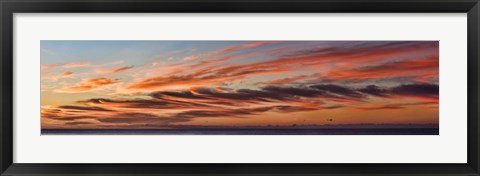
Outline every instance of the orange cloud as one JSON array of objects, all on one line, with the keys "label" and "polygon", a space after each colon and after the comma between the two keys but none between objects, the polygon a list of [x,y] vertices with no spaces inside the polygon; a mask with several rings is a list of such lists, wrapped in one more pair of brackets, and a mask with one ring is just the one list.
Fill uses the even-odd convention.
[{"label": "orange cloud", "polygon": [[213,85],[217,85],[222,84],[226,82],[238,80],[242,80],[246,77],[256,75],[260,75],[280,73],[288,71],[288,69],[284,68],[253,68],[248,65],[241,65],[237,66],[233,66],[216,69],[203,69],[190,74],[183,75],[179,76],[159,77],[150,78],[137,82],[130,84],[126,89],[139,89],[150,90],[173,89],[182,89],[201,86]]},{"label": "orange cloud", "polygon": [[67,68],[71,68],[84,67],[89,66],[91,65],[87,62],[70,62],[72,63],[58,64],[41,64],[41,68],[44,69],[49,69],[57,67]]},{"label": "orange cloud", "polygon": [[118,79],[100,78],[91,78],[93,79],[88,79],[81,82],[73,86],[65,87],[61,90],[60,91],[60,92],[69,93],[74,93],[85,92],[89,91],[105,86],[117,83],[120,81]]},{"label": "orange cloud", "polygon": [[[303,66],[322,65],[334,63],[353,63],[352,60],[361,60],[366,61],[379,60],[384,61],[385,57],[402,56],[414,52],[434,52],[429,50],[439,44],[425,43],[415,43],[403,42],[399,44],[386,44],[379,46],[357,49],[331,48],[322,49],[314,51],[304,51],[300,54],[292,54],[273,60],[249,64],[233,65],[228,65],[221,67],[211,67],[204,69],[206,64],[213,63],[208,61],[199,63],[184,69],[185,71],[198,70],[194,73],[184,73],[183,75],[154,77],[145,79],[142,81],[131,84],[127,89],[141,89],[154,90],[167,87],[174,88],[185,88],[198,86],[223,84],[227,81],[240,80],[250,76],[257,75],[280,73],[292,71],[298,71],[298,66]],[[334,80],[356,80],[379,79],[395,76],[412,75],[420,77],[423,79],[430,78],[438,72],[438,57],[433,54],[432,58],[422,59],[411,59],[390,63],[376,67],[374,66],[370,67],[335,69],[327,72],[326,78]],[[268,42],[263,42],[259,43],[249,43],[249,47],[262,46],[270,43]],[[236,56],[216,59],[211,59],[217,61],[224,61]],[[274,82],[283,83],[295,80],[274,80]],[[293,79],[307,79],[303,75]],[[251,54],[256,52],[246,53]],[[175,72],[179,74],[182,72]]]},{"label": "orange cloud", "polygon": [[353,69],[333,69],[328,72],[326,78],[334,80],[361,80],[374,79],[394,77],[407,76],[418,77],[422,78],[435,76],[437,79],[438,77],[439,58],[428,58],[426,59],[412,59],[401,61],[388,63],[374,66],[370,66]]},{"label": "orange cloud", "polygon": [[245,48],[254,48],[263,46],[271,44],[276,43],[275,41],[260,41],[256,42],[252,42],[241,45]]},{"label": "orange cloud", "polygon": [[222,50],[220,50],[224,53],[226,53],[236,51],[240,49],[244,49],[253,48],[259,47],[271,44],[276,43],[275,41],[259,41],[257,42],[251,42],[240,45],[235,45],[227,47]]},{"label": "orange cloud", "polygon": [[[273,114],[292,115],[288,113],[298,113],[306,116],[315,115],[310,120],[323,118],[322,113],[328,112],[328,117],[335,117],[337,112],[352,112],[353,115],[367,111],[377,112],[395,110],[399,113],[413,112],[412,109],[433,108],[429,111],[438,110],[439,93],[438,88],[438,42],[381,42],[366,44],[360,42],[349,45],[306,49],[290,47],[258,49],[233,52],[242,49],[259,47],[274,43],[269,41],[245,43],[185,57],[187,61],[155,62],[129,75],[122,75],[133,81],[125,84],[116,84],[120,80],[102,77],[98,78],[84,79],[78,83],[63,88],[61,92],[73,93],[97,90],[123,93],[73,101],[79,105],[53,106],[42,110],[42,126],[44,121],[66,127],[138,128],[154,128],[173,127],[180,124],[195,121],[203,123],[201,118],[257,118],[261,121]],[[94,70],[102,74],[123,72],[133,67],[121,67],[112,69]],[[72,71],[56,72],[61,76],[72,76]],[[56,65],[42,65],[42,68],[52,68]],[[266,122],[277,123],[277,119]],[[108,88],[118,88],[113,91]],[[107,87],[115,84],[119,86]],[[372,117],[368,114],[366,118]]]},{"label": "orange cloud", "polygon": [[[205,88],[199,88],[181,91],[165,91],[151,92],[148,98],[122,99],[96,98],[78,101],[82,106],[68,105],[42,108],[42,118],[46,118],[67,123],[83,122],[87,120],[94,120],[98,123],[105,124],[157,124],[161,127],[175,126],[179,122],[188,122],[198,118],[246,118],[262,116],[269,112],[278,113],[293,113],[297,112],[326,111],[336,109],[372,111],[389,110],[402,110],[406,111],[411,107],[438,108],[438,102],[430,101],[419,101],[411,103],[403,103],[396,98],[411,96],[433,98],[438,96],[438,85],[416,84],[399,86],[388,88],[379,88],[374,90],[388,90],[388,96],[379,96],[373,93],[372,85],[368,91],[351,87],[328,84],[320,84],[308,86],[272,86],[264,87],[259,90],[250,89],[228,90],[220,88],[213,89]],[[387,104],[368,102],[370,96],[378,97],[392,103]],[[95,85],[100,80],[91,80]],[[327,103],[334,100],[335,104]],[[105,84],[103,80],[100,85]]]},{"label": "orange cloud", "polygon": [[110,69],[99,69],[95,70],[97,73],[102,74],[119,73],[120,72],[126,71],[133,68],[133,66],[124,66],[126,67],[122,67]]},{"label": "orange cloud", "polygon": [[86,82],[86,83],[97,86],[109,85],[110,84],[117,83],[118,81],[118,79],[114,79],[102,78],[94,78],[92,79],[88,79]]},{"label": "orange cloud", "polygon": [[241,47],[238,46],[230,46],[225,48],[221,51],[224,52],[230,52],[235,51]]},{"label": "orange cloud", "polygon": [[63,75],[64,76],[69,76],[73,74],[73,72],[67,71],[68,72],[64,72]]},{"label": "orange cloud", "polygon": [[438,58],[438,42],[398,42],[396,43],[390,43],[366,47],[354,48],[340,48],[335,47],[301,51],[285,55],[281,59],[275,60],[265,63],[266,64],[275,64],[279,65],[292,64],[298,64],[304,66],[309,66],[315,68],[320,68],[328,64],[335,64],[341,67],[348,67],[349,69],[354,68],[366,63],[385,61],[390,58],[412,56],[410,55],[419,54],[427,55],[430,57],[434,57]]},{"label": "orange cloud", "polygon": [[41,75],[41,79],[44,80],[57,80],[61,78],[64,78],[69,77],[73,75],[73,72],[69,71],[64,72],[59,74],[52,74],[48,72],[42,72]]},{"label": "orange cloud", "polygon": [[74,86],[68,87],[63,90],[63,92],[68,92],[72,93],[83,92],[89,91],[95,88],[94,86],[90,85],[76,85]]}]

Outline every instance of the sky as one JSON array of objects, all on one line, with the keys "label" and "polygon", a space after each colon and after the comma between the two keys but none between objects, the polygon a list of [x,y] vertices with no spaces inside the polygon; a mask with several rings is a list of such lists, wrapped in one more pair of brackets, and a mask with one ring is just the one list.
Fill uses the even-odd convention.
[{"label": "sky", "polygon": [[439,124],[439,41],[85,41],[81,40],[69,41],[41,40],[41,129],[160,129],[219,126],[224,127],[306,126],[371,124],[376,125],[403,124]]}]

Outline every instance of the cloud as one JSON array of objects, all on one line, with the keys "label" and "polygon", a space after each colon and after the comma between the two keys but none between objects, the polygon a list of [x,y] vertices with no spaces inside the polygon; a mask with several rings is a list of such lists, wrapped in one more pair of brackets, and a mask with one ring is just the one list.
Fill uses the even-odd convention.
[{"label": "cloud", "polygon": [[272,93],[277,95],[278,96],[290,95],[291,96],[301,96],[306,97],[304,96],[313,97],[322,95],[326,95],[326,92],[313,89],[297,87],[286,87],[272,86],[268,86],[261,89]]},{"label": "cloud", "polygon": [[85,67],[91,65],[87,62],[71,62],[73,63],[68,63],[61,65],[62,67],[67,68],[74,68],[81,67]]},{"label": "cloud", "polygon": [[349,66],[356,64],[367,63],[370,61],[375,61],[384,60],[388,58],[393,58],[402,56],[406,56],[418,54],[427,55],[438,56],[438,42],[428,41],[422,42],[418,41],[392,42],[374,42],[371,41],[367,42],[348,42],[339,46],[325,47],[302,50],[282,55],[283,60],[300,59],[304,61],[314,60],[321,61],[317,64],[336,61],[338,65]]},{"label": "cloud", "polygon": [[275,41],[259,41],[255,42],[251,42],[241,45],[245,48],[252,48],[261,47],[263,46],[273,44],[278,42]]},{"label": "cloud", "polygon": [[234,45],[227,47],[222,50],[223,53],[227,53],[236,51],[242,49],[247,49],[260,47],[271,44],[278,43],[274,41],[257,41],[255,42],[250,42],[238,45]]},{"label": "cloud", "polygon": [[335,94],[336,95],[345,96],[353,98],[357,97],[358,98],[362,97],[364,96],[356,91],[356,90],[342,86],[331,84],[325,84],[321,85],[316,85],[310,86],[315,89],[324,91]]},{"label": "cloud", "polygon": [[[248,49],[260,47],[278,42],[270,41],[259,41],[257,42],[249,42],[244,44],[236,45],[229,46],[219,50],[216,50],[205,53],[195,54],[187,56],[182,59],[185,61],[191,61],[203,58],[207,58],[210,60],[202,61],[203,62],[212,62],[212,60],[223,61],[244,56],[258,54],[258,52],[250,52],[242,54],[238,54],[230,56],[225,56],[233,52],[238,51],[244,49]],[[220,58],[221,59],[216,59],[216,58]]]},{"label": "cloud", "polygon": [[203,117],[232,117],[237,118],[244,117],[247,115],[251,115],[263,112],[265,112],[274,108],[275,107],[257,107],[255,108],[247,108],[227,109],[220,109],[212,111],[213,110],[195,110],[182,112],[174,115],[173,117],[178,118],[185,119],[189,119]]},{"label": "cloud", "polygon": [[41,68],[42,70],[46,69],[50,69],[55,67],[59,65],[53,64],[41,64]]},{"label": "cloud", "polygon": [[373,85],[369,85],[363,88],[358,89],[359,92],[367,94],[374,96],[378,96],[380,97],[387,96],[388,92],[388,90],[378,87],[380,86]]},{"label": "cloud", "polygon": [[69,62],[71,63],[57,64],[41,64],[41,69],[49,69],[53,68],[60,67],[67,69],[67,68],[69,69],[71,68],[86,67],[91,65],[87,62]]},{"label": "cloud", "polygon": [[70,115],[72,116],[68,115],[64,115],[60,116],[41,116],[44,117],[56,120],[65,121],[73,121],[83,119],[96,119],[99,117],[93,116],[80,116]]},{"label": "cloud", "polygon": [[409,107],[415,106],[434,105],[438,105],[438,102],[418,102],[416,103],[402,103],[386,104],[380,105],[370,104],[369,106],[357,107],[356,108],[356,109],[363,110],[401,110],[405,109]]},{"label": "cloud", "polygon": [[95,123],[87,122],[66,122],[65,125],[86,125],[93,124]]},{"label": "cloud", "polygon": [[[124,99],[115,99],[97,98],[79,101],[82,106],[69,105],[46,108],[42,108],[42,117],[65,122],[73,122],[77,120],[95,120],[99,123],[110,124],[125,124],[133,126],[144,125],[155,127],[172,127],[179,123],[192,121],[197,118],[249,118],[267,112],[288,113],[349,108],[360,110],[399,110],[415,106],[438,105],[438,101],[430,101],[438,98],[438,85],[430,84],[409,84],[390,87],[382,87],[375,85],[371,85],[359,88],[332,84],[307,84],[291,86],[266,86],[259,89],[241,89],[235,90],[225,89],[201,88],[179,91],[159,91],[149,94],[150,98]],[[385,104],[373,103],[366,101],[371,97],[380,98],[390,102],[398,98],[413,98],[419,102]]]},{"label": "cloud", "polygon": [[378,86],[374,85],[370,85],[364,88],[356,89],[360,92],[373,96],[387,98],[412,98],[430,102],[432,101],[437,102],[439,101],[439,86],[436,84],[412,83],[414,84],[404,84],[388,88],[382,88]]},{"label": "cloud", "polygon": [[83,80],[83,81],[72,86],[67,86],[57,91],[61,92],[66,93],[77,93],[90,91],[98,88],[117,83],[119,82],[119,79],[111,79],[102,77],[100,78],[94,78]]},{"label": "cloud", "polygon": [[158,116],[152,114],[144,113],[122,113],[106,118],[104,117],[96,119],[101,122],[114,123],[119,123],[138,124],[138,123],[145,124],[143,123],[156,124],[160,123],[163,124],[167,124],[166,122],[170,121],[166,118],[162,118]]},{"label": "cloud", "polygon": [[172,99],[160,99],[162,98],[154,99],[146,99],[124,100],[118,100],[102,98],[93,98],[95,99],[82,100],[77,102],[86,105],[101,107],[110,108],[108,107],[114,108],[118,108],[123,109],[127,108],[134,109],[195,109],[209,107],[209,106],[204,104],[185,101],[181,101]]},{"label": "cloud", "polygon": [[176,75],[167,77],[156,77],[143,80],[130,84],[126,89],[149,90],[176,89],[182,89],[210,85],[219,85],[231,81],[242,80],[246,77],[256,75],[262,75],[280,73],[287,71],[285,68],[269,67],[251,67],[248,65],[236,65],[238,66],[221,67],[223,68],[211,69],[209,68],[196,71],[192,73],[179,76]]},{"label": "cloud", "polygon": [[221,51],[224,52],[226,53],[227,52],[232,52],[237,50],[241,47],[237,46],[230,46],[225,48]]},{"label": "cloud", "polygon": [[194,60],[200,57],[201,56],[195,55],[189,55],[191,56],[184,57],[183,60],[188,61]]},{"label": "cloud", "polygon": [[[280,112],[292,112],[309,111],[318,110],[319,108],[304,107],[296,106],[289,106],[282,105],[278,106],[274,106],[274,110],[275,109]],[[322,107],[322,108],[319,109],[333,109],[331,108],[327,108]]]},{"label": "cloud", "polygon": [[41,79],[44,80],[58,80],[62,78],[64,78],[71,77],[73,74],[73,72],[69,71],[65,71],[65,72],[57,74],[53,74],[49,72],[42,72],[41,75]]},{"label": "cloud", "polygon": [[249,108],[222,109],[212,110],[194,110],[181,112],[171,116],[170,118],[176,119],[179,121],[188,121],[197,118],[213,118],[217,117],[240,118],[247,118],[253,115],[257,115],[268,111],[285,112],[291,112],[306,111],[317,110],[313,108],[299,107],[290,106],[282,105],[280,106],[269,106]]},{"label": "cloud", "polygon": [[438,85],[428,84],[411,84],[407,85],[403,85],[396,87],[394,87],[391,91],[392,93],[400,95],[417,95],[430,96],[437,97],[439,93],[439,89]]},{"label": "cloud", "polygon": [[[132,112],[120,112],[112,111],[103,114],[93,113],[89,110],[85,109],[79,109],[74,111],[70,109],[64,109],[61,107],[56,107],[57,114],[49,114],[45,112],[52,111],[47,108],[42,109],[42,118],[46,118],[57,121],[64,122],[63,125],[74,125],[74,126],[102,124],[119,124],[119,123],[131,125],[146,125],[144,124],[167,126],[171,123],[188,121],[189,119],[176,118],[172,117],[163,117],[156,115],[148,113]],[[89,120],[88,122],[80,121],[76,120]],[[83,114],[89,114],[87,115],[81,115]],[[74,114],[71,113],[74,112]],[[115,125],[112,126],[115,127]]]},{"label": "cloud", "polygon": [[110,69],[96,69],[95,71],[100,74],[107,74],[118,73],[123,72],[129,70],[133,68],[133,66],[124,66],[126,67],[122,67]]},{"label": "cloud", "polygon": [[324,100],[328,100],[335,101],[341,99],[351,99],[353,94],[349,93],[343,95],[337,94],[333,94],[327,91],[314,89],[306,87],[289,87],[267,86],[259,90],[247,89],[241,89],[234,91],[219,91],[216,89],[202,88],[194,89],[187,91],[161,91],[152,93],[151,96],[157,99],[167,100],[172,99],[189,102],[195,100],[195,102],[200,102],[205,104],[209,104],[213,106],[220,104],[226,106],[236,106],[244,104],[250,104],[254,105],[275,103],[276,102],[282,104],[301,104],[305,105],[309,104],[311,105],[316,104],[311,101],[305,102],[301,99],[310,98],[324,98]]},{"label": "cloud", "polygon": [[307,89],[287,87],[272,87],[265,87],[260,90],[245,89],[241,89],[234,91],[218,91],[217,89],[203,88],[194,89],[187,91],[171,92],[173,91],[161,91],[152,93],[151,96],[158,99],[173,99],[186,101],[197,100],[197,102],[207,103],[207,104],[211,103],[216,104],[217,102],[222,103],[226,105],[230,104],[235,105],[239,105],[245,103],[268,103],[268,102],[293,100],[298,99],[298,96],[306,96],[310,97],[314,96],[319,93],[318,91]]},{"label": "cloud", "polygon": [[[433,79],[438,78],[438,42],[372,42],[375,44],[366,44],[364,46],[359,43],[351,42],[350,45],[355,45],[355,47],[333,47],[298,51],[283,55],[274,59],[260,62],[234,65],[230,64],[211,66],[208,64],[222,62],[238,56],[235,55],[224,57],[210,59],[205,61],[201,61],[186,68],[177,68],[177,70],[182,70],[173,75],[166,75],[147,78],[130,84],[126,89],[147,90],[154,90],[177,89],[187,88],[211,85],[221,85],[227,82],[237,81],[247,79],[255,76],[259,76],[271,74],[290,73],[298,71],[299,67],[320,67],[325,70],[324,79],[339,81],[349,81],[347,80],[359,81],[381,79],[393,77],[414,77],[414,81]],[[295,77],[256,83],[259,84],[276,84],[287,83],[316,77],[314,76],[297,76]],[[343,66],[339,68],[322,68],[333,63]],[[410,58],[412,54],[419,54],[430,56],[423,58]],[[399,57],[406,57],[405,59],[394,61],[387,60],[384,58],[396,58]],[[375,61],[382,61],[375,65],[364,65]],[[264,46],[262,44],[249,44],[252,46]],[[310,68],[314,70],[319,68]]]},{"label": "cloud", "polygon": [[73,72],[67,71],[63,73],[63,76],[69,76],[73,74]]},{"label": "cloud", "polygon": [[400,61],[386,63],[372,66],[368,66],[352,69],[337,69],[329,71],[326,76],[328,79],[335,80],[353,80],[360,81],[358,80],[380,79],[392,77],[406,76],[417,77],[421,77],[435,75],[438,79],[439,58],[427,58],[425,59],[412,59]]},{"label": "cloud", "polygon": [[113,111],[108,109],[98,107],[94,107],[82,106],[76,106],[68,105],[64,105],[62,106],[58,106],[58,108],[63,109],[77,110],[81,110],[86,111],[84,110],[93,111]]},{"label": "cloud", "polygon": [[97,86],[101,86],[117,83],[118,81],[118,79],[113,79],[105,78],[101,77],[103,78],[94,78],[86,80],[86,82],[85,83],[90,85]]},{"label": "cloud", "polygon": [[[437,107],[439,95],[438,88],[438,42],[345,42],[327,47],[320,45],[316,48],[308,47],[288,47],[284,46],[273,48],[251,49],[275,43],[276,42],[250,42],[203,53],[196,53],[171,63],[166,61],[149,63],[132,72],[132,80],[126,75],[118,74],[127,77],[128,82],[120,83],[119,79],[102,77],[86,78],[75,84],[65,86],[59,92],[75,93],[114,88],[123,94],[108,95],[85,99],[66,105],[42,108],[42,117],[58,123],[77,127],[86,126],[129,127],[150,127],[155,128],[170,127],[188,122],[198,122],[197,118],[252,118],[275,113],[286,115],[290,113],[313,114],[309,111],[337,111],[362,110],[369,111],[392,110],[404,110],[414,107]],[[122,72],[134,68],[131,66],[108,69],[96,69],[97,74],[109,74]],[[72,76],[72,71],[56,72],[60,76]],[[42,68],[58,67],[61,65],[42,65]],[[66,67],[79,66],[79,63],[71,63]],[[82,74],[75,73],[75,77]]]},{"label": "cloud", "polygon": [[375,85],[371,85],[361,88],[349,87],[331,84],[314,84],[309,86],[301,85],[297,87],[287,86],[267,86],[263,87],[259,90],[247,89],[241,89],[234,91],[218,91],[217,89],[201,88],[193,89],[186,91],[160,91],[152,93],[151,96],[158,99],[167,99],[171,98],[176,99],[180,99],[186,101],[196,100],[196,102],[202,102],[206,103],[213,102],[236,102],[240,104],[244,102],[256,103],[278,101],[278,102],[299,101],[305,98],[310,98],[321,99],[331,101],[360,101],[372,96],[382,98],[407,96],[411,98],[419,97],[438,98],[438,85],[430,84],[418,84],[402,85],[389,88],[382,88]]},{"label": "cloud", "polygon": [[301,81],[307,79],[313,78],[315,76],[313,75],[318,75],[316,74],[312,75],[303,75],[295,76],[286,78],[271,80],[272,81],[261,82],[257,84],[274,85],[281,84],[279,85],[285,84],[296,83],[294,82]]},{"label": "cloud", "polygon": [[401,85],[393,88],[389,91],[393,94],[402,97],[411,97],[424,99],[438,102],[439,94],[439,89],[438,85],[430,84],[409,84],[407,85]]}]

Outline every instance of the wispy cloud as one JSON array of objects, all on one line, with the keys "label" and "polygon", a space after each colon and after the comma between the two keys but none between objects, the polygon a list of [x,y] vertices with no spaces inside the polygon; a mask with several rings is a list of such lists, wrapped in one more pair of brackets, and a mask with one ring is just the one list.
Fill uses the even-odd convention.
[{"label": "wispy cloud", "polygon": [[[42,79],[53,79],[68,78],[58,82],[42,82],[42,87],[53,86],[53,94],[58,93],[66,94],[72,100],[62,105],[51,105],[42,107],[42,123],[49,127],[102,128],[169,128],[184,124],[199,124],[208,123],[201,119],[223,119],[222,123],[247,122],[252,124],[269,122],[273,124],[296,120],[286,119],[288,115],[298,117],[300,123],[325,123],[315,119],[324,118],[335,119],[338,113],[351,113],[353,117],[356,113],[373,112],[367,119],[375,118],[387,123],[389,119],[382,119],[386,112],[394,111],[401,114],[412,113],[414,108],[432,108],[421,112],[435,114],[438,109],[439,95],[438,76],[439,68],[438,42],[434,41],[390,42],[377,42],[373,41],[359,42],[300,42],[255,41],[220,45],[205,51],[189,48],[188,52],[173,52],[187,49],[176,49],[154,58],[149,54],[149,60],[134,66],[113,66],[109,64],[91,65],[86,61],[58,64],[42,64]],[[88,93],[97,93],[86,98],[77,98],[69,94]],[[345,121],[339,123],[358,122],[352,117],[344,116]],[[177,59],[169,60],[173,53],[178,54]],[[283,118],[269,119],[272,114]]]},{"label": "wispy cloud", "polygon": [[72,86],[67,86],[59,90],[58,91],[58,92],[69,93],[77,93],[90,91],[98,88],[117,83],[119,82],[119,79],[113,79],[105,78],[101,77],[103,78],[96,78],[86,79]]},{"label": "wispy cloud", "polygon": [[41,79],[44,80],[57,80],[63,78],[71,77],[73,74],[73,72],[69,71],[64,71],[66,72],[55,74],[57,73],[43,72],[42,75]]},{"label": "wispy cloud", "polygon": [[121,67],[109,69],[96,69],[95,71],[100,74],[110,74],[123,72],[129,70],[133,68],[133,66],[124,66],[126,67]]},{"label": "wispy cloud", "polygon": [[67,68],[67,69],[71,68],[86,67],[91,65],[87,62],[69,62],[71,63],[55,64],[41,64],[41,68],[44,69],[48,69],[58,67]]},{"label": "wispy cloud", "polygon": [[257,42],[250,42],[243,44],[239,45],[235,45],[229,46],[221,50],[221,51],[225,53],[232,52],[242,49],[247,49],[260,47],[276,43],[279,43],[275,41],[259,41]]},{"label": "wispy cloud", "polygon": [[[244,118],[268,112],[279,112],[284,113],[336,109],[340,108],[357,110],[402,110],[414,106],[438,105],[438,101],[430,101],[438,98],[438,85],[428,84],[413,84],[379,88],[378,86],[372,85],[360,88],[349,87],[329,84],[320,84],[316,85],[303,85],[295,87],[287,86],[270,86],[264,87],[259,90],[243,89],[232,91],[227,91],[219,89],[209,89],[203,88],[185,91],[162,91],[150,93],[151,98],[143,99],[117,100],[104,98],[83,100],[79,101],[82,106],[61,106],[45,108],[42,112],[43,117],[65,121],[75,121],[81,119],[88,119],[111,123],[147,123],[168,126],[174,125],[178,122],[187,122],[197,118]],[[388,103],[398,98],[404,98],[418,100],[414,103]],[[370,98],[385,99],[387,103],[369,103]],[[342,103],[342,105],[328,106],[329,102]],[[371,90],[384,90],[379,93]]]}]

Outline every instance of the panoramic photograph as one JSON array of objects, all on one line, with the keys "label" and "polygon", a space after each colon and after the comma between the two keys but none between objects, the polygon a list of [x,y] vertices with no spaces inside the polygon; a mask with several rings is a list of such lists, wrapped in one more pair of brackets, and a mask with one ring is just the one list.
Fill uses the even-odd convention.
[{"label": "panoramic photograph", "polygon": [[274,41],[196,40],[41,40],[41,135],[48,135],[439,135],[439,41]]}]

